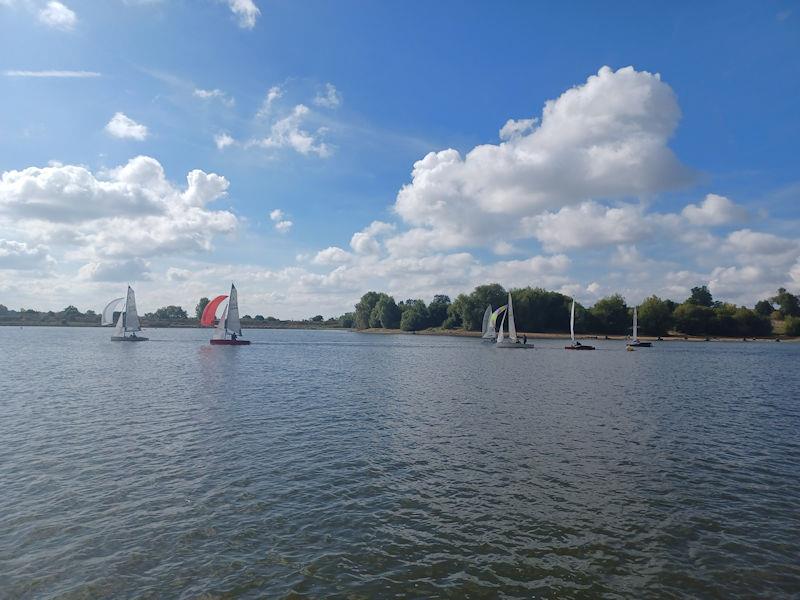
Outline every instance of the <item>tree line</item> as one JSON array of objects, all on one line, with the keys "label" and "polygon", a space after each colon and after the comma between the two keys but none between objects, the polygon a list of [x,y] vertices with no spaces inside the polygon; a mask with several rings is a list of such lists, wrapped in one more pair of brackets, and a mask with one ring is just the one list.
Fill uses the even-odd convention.
[{"label": "tree line", "polygon": [[[690,296],[680,303],[652,295],[638,305],[639,330],[643,335],[661,336],[674,332],[688,335],[757,337],[773,335],[773,320],[783,326],[783,333],[792,336],[800,335],[800,298],[782,288],[771,298],[761,300],[752,308],[714,300],[706,285],[691,288]],[[428,328],[460,329],[477,332],[481,329],[484,311],[490,304],[494,309],[507,303],[507,290],[497,283],[477,286],[470,294],[459,294],[452,302],[448,295],[436,295],[428,305],[422,299],[409,299],[398,302],[386,293],[371,291],[363,295],[353,311],[339,317],[342,326],[355,329],[382,328],[416,331]],[[569,330],[569,313],[572,299],[564,294],[539,288],[525,287],[510,290],[513,299],[515,322],[518,330],[532,332],[564,332]],[[632,308],[619,293],[598,300],[589,309],[576,302],[575,315],[575,333],[624,335],[630,333],[632,326]]]}]

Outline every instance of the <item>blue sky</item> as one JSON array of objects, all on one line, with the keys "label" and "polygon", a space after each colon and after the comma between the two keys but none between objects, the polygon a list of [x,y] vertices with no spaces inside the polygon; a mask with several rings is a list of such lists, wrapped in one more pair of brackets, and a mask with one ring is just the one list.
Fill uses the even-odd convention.
[{"label": "blue sky", "polygon": [[274,2],[263,0],[135,0],[81,1],[0,0],[0,302],[9,306],[97,308],[131,281],[145,311],[167,303],[193,306],[199,296],[217,294],[235,279],[243,311],[287,317],[341,314],[367,289],[382,289],[403,298],[466,291],[481,282],[497,281],[507,286],[538,285],[563,291],[588,304],[617,290],[633,303],[652,293],[682,301],[691,286],[706,283],[719,298],[749,304],[783,286],[800,292],[800,176],[800,6],[796,2],[647,4],[472,3]]}]

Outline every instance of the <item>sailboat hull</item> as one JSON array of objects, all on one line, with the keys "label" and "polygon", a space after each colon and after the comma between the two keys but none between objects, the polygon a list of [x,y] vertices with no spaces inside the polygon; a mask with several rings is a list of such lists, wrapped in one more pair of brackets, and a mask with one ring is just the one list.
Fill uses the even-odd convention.
[{"label": "sailboat hull", "polygon": [[569,346],[565,346],[566,351],[567,350],[595,350],[595,346],[581,345],[579,346],[573,345]]},{"label": "sailboat hull", "polygon": [[148,341],[150,338],[138,336],[136,337],[128,336],[112,336],[110,341],[131,342],[139,342]]},{"label": "sailboat hull", "polygon": [[494,345],[496,348],[505,349],[533,349],[535,345],[531,344],[524,344],[521,342],[516,343],[509,341],[503,341]]},{"label": "sailboat hull", "polygon": [[635,342],[626,344],[629,347],[651,347],[653,343],[649,342]]},{"label": "sailboat hull", "polygon": [[239,339],[235,340],[227,339],[213,339],[209,341],[211,345],[235,346],[244,345],[250,345],[252,341],[248,340],[243,340]]}]

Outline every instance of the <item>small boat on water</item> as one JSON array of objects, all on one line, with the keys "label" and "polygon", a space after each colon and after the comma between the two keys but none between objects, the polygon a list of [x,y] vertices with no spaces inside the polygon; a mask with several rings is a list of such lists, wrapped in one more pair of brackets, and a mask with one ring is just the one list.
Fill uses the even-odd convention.
[{"label": "small boat on water", "polygon": [[101,316],[101,326],[108,326],[114,324],[113,318],[118,306],[124,301],[124,305],[118,316],[114,333],[111,337],[111,341],[136,342],[148,341],[148,337],[138,336],[135,333],[141,331],[141,327],[136,308],[135,295],[132,288],[128,286],[126,297],[117,298],[109,302],[104,309]]},{"label": "small boat on water", "polygon": [[[507,309],[504,314],[497,333],[496,348],[534,348],[533,344],[522,343],[522,341],[518,339],[515,326],[511,293],[509,291]],[[506,321],[506,317],[508,317],[508,338],[504,338],[504,325]]]},{"label": "small boat on water", "polygon": [[570,315],[570,329],[571,345],[565,347],[566,350],[595,350],[595,346],[586,345],[582,344],[575,339],[574,327],[575,317],[575,303],[574,298],[572,301]]},{"label": "small boat on water", "polygon": [[632,339],[626,345],[631,348],[644,347],[651,347],[653,343],[649,342],[643,342],[638,339],[638,321],[637,308],[638,307],[634,306],[633,316],[633,320]]},{"label": "small boat on water", "polygon": [[[225,345],[229,346],[250,345],[251,341],[241,339],[242,333],[238,307],[238,295],[235,287],[232,283],[230,295],[220,295],[211,300],[205,308],[201,317],[201,326],[210,327],[215,327],[210,344],[215,345]],[[227,298],[229,300],[217,322],[216,315],[217,309]]]}]

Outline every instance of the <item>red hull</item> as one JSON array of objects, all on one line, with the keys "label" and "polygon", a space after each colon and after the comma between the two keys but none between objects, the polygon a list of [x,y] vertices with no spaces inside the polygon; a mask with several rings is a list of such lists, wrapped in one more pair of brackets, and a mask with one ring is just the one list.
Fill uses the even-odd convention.
[{"label": "red hull", "polygon": [[217,339],[213,339],[209,341],[211,345],[220,345],[231,346],[246,345],[250,345],[251,342],[248,340],[243,340]]}]

